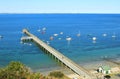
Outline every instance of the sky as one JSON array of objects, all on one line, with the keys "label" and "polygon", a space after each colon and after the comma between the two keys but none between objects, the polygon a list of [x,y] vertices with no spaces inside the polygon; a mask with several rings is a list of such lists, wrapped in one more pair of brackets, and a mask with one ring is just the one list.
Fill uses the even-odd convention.
[{"label": "sky", "polygon": [[120,0],[0,0],[0,13],[115,13],[119,14],[120,12]]}]

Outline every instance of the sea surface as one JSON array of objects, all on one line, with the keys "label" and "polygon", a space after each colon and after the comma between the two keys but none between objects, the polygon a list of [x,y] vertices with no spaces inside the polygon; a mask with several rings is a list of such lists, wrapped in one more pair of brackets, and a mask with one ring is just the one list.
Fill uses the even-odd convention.
[{"label": "sea surface", "polygon": [[[77,63],[82,65],[82,64],[99,61],[103,61],[104,58],[116,59],[119,60],[120,58],[120,14],[0,14],[0,35],[4,36],[0,40],[0,67],[2,67],[6,66],[9,62],[14,61],[20,61],[29,67],[33,70],[37,71],[42,71],[48,69],[53,69],[61,66],[59,64],[55,62],[55,60],[48,55],[41,51],[37,45],[31,42],[24,44],[21,43],[21,37],[25,35],[22,33],[22,29],[25,28],[29,29],[29,31],[37,36],[45,42],[48,43],[49,41],[49,45],[61,52],[63,54]],[[70,37],[72,41],[67,41],[66,38],[67,38]],[[92,37],[97,37],[96,41],[93,41]],[[52,36],[55,38],[52,40],[48,39]],[[53,34],[58,34],[58,36],[54,36]],[[46,28],[45,32],[43,32],[44,28]],[[80,37],[76,35],[80,33]],[[60,32],[64,32],[61,35]],[[40,30],[40,31],[37,30],[41,29]]]}]

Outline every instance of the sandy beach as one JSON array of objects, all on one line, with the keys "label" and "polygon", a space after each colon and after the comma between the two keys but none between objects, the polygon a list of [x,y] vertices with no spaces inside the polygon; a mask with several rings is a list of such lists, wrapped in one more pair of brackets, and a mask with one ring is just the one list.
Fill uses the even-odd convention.
[{"label": "sandy beach", "polygon": [[[103,60],[105,61],[99,61],[87,63],[80,65],[82,66],[86,69],[90,71],[90,73],[95,74],[93,75],[98,75],[98,72],[96,71],[99,66],[105,66],[106,65],[111,67],[111,73],[112,71],[111,75],[111,79],[119,79],[120,77],[116,74],[120,74],[120,65],[119,65],[114,62],[110,61]],[[65,75],[72,79],[75,78],[79,79],[83,79],[83,78],[76,74],[71,70],[64,66],[60,67],[57,67],[49,70],[43,71],[41,71],[42,74],[47,75],[51,72],[53,71],[57,71],[55,70],[63,72]]]}]

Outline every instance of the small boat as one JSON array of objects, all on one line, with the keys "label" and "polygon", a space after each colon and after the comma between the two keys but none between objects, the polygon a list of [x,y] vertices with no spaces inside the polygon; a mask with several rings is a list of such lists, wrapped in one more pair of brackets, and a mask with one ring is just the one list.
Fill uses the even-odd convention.
[{"label": "small boat", "polygon": [[58,34],[53,34],[54,36],[58,36]]},{"label": "small boat", "polygon": [[95,37],[93,37],[92,40],[95,41],[98,39]]},{"label": "small boat", "polygon": [[116,38],[115,32],[112,36],[112,38]]},{"label": "small boat", "polygon": [[3,38],[2,34],[1,36],[0,34],[0,38]]},{"label": "small boat", "polygon": [[102,36],[106,37],[107,35],[105,32]]},{"label": "small boat", "polygon": [[68,41],[71,41],[73,39],[69,37],[65,39]]},{"label": "small boat", "polygon": [[71,43],[69,42],[73,39],[71,37],[67,37],[66,40],[68,41],[68,45]]},{"label": "small boat", "polygon": [[64,32],[60,32],[61,36],[63,33]]},{"label": "small boat", "polygon": [[52,36],[51,35],[50,40],[53,40],[55,38]]},{"label": "small boat", "polygon": [[113,35],[112,38],[115,38],[117,36]]},{"label": "small boat", "polygon": [[45,27],[41,29],[44,31],[47,29]]},{"label": "small boat", "polygon": [[61,40],[61,38],[57,38],[60,40]]}]

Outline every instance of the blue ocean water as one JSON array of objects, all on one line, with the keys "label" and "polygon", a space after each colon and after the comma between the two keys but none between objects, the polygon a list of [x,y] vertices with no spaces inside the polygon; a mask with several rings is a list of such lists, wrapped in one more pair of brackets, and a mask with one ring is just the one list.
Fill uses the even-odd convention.
[{"label": "blue ocean water", "polygon": [[[51,46],[53,47],[77,63],[80,64],[97,61],[102,61],[104,57],[120,59],[120,15],[118,14],[0,14],[0,33],[3,37],[0,41],[0,67],[2,67],[6,65],[11,61],[20,61],[22,62],[33,69],[33,70],[51,68],[59,67],[58,63],[55,62],[52,58],[45,54],[44,54],[33,42],[31,46],[27,44],[21,44],[20,42],[20,38],[25,34],[22,34],[22,29],[24,28],[28,28],[30,32],[31,32],[36,35],[40,38],[45,42],[49,41]],[[45,26],[46,30],[45,35],[41,33],[36,30],[44,28]],[[50,36],[54,36],[52,35],[57,33],[59,36],[53,38],[55,39],[51,41],[49,40]],[[66,41],[66,37],[70,36],[72,39],[68,45],[68,41]],[[92,37],[96,37],[97,38],[96,43],[92,42]],[[79,33],[80,30],[80,37],[75,36]],[[102,36],[105,32],[107,35],[106,37]],[[114,38],[112,38],[112,34],[113,35],[117,36]],[[60,31],[61,32],[63,32],[63,35],[60,35]],[[58,39],[61,38],[61,40]]]}]

